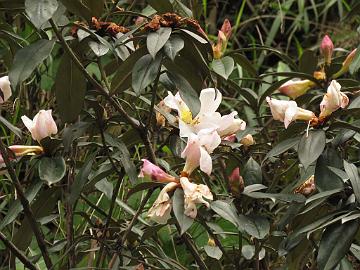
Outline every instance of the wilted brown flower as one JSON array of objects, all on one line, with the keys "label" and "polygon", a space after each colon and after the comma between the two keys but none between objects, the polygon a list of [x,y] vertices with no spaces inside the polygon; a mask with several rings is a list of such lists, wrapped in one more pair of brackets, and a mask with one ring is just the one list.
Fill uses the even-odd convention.
[{"label": "wilted brown flower", "polygon": [[294,190],[295,195],[296,194],[299,194],[308,195],[315,191],[316,188],[314,179],[314,175],[312,175],[302,184]]}]

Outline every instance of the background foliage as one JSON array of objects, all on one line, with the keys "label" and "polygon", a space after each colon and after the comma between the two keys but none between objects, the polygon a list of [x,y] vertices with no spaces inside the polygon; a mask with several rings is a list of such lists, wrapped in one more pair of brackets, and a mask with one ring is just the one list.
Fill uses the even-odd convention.
[{"label": "background foliage", "polygon": [[[348,73],[337,79],[350,100],[350,106],[336,112],[324,123],[313,128],[306,134],[307,123],[294,122],[286,130],[279,121],[274,121],[265,100],[266,96],[284,97],[276,90],[286,81],[292,78],[308,79],[317,82],[316,88],[296,99],[297,104],[318,114],[320,102],[330,80],[316,80],[312,74],[324,65],[318,49],[323,36],[329,34],[336,47],[332,63],[325,71],[328,78],[337,71],[348,53],[358,46],[360,3],[351,0],[201,1],[162,0],[158,1],[59,0],[2,0],[0,4],[0,35],[1,73],[9,76],[13,92],[12,99],[1,105],[1,134],[4,145],[35,144],[19,119],[23,115],[33,116],[41,109],[52,109],[59,131],[56,136],[40,141],[46,153],[35,157],[26,156],[12,163],[13,169],[3,167],[0,186],[0,266],[4,269],[23,269],[24,265],[33,269],[354,269],[360,268],[359,210],[360,186],[359,166],[360,150],[359,49]],[[159,193],[159,183],[138,177],[142,158],[147,158],[174,175],[178,174],[184,162],[179,156],[186,143],[178,136],[174,116],[156,105],[171,91],[178,89],[194,114],[198,111],[200,89],[217,86],[224,96],[220,111],[227,114],[235,109],[247,124],[247,129],[236,134],[239,141],[247,134],[252,134],[256,144],[247,146],[240,142],[222,144],[213,155],[213,173],[210,177],[198,171],[192,174],[194,181],[207,184],[215,197],[209,209],[202,206],[196,219],[191,221],[183,213],[180,190],[173,195],[173,201],[179,203],[167,225],[157,224],[147,219],[146,214]],[[214,59],[211,44],[217,43],[217,32],[226,18],[232,23],[232,33],[225,52],[219,59]],[[148,23],[156,14],[161,15],[167,12],[174,12],[187,19],[156,31]],[[235,167],[240,168],[245,188],[234,189],[229,183],[229,176]],[[303,184],[314,174],[316,190],[306,193]],[[158,125],[159,112],[165,115],[166,126]],[[196,19],[207,35],[203,36],[196,23],[188,18]]]}]

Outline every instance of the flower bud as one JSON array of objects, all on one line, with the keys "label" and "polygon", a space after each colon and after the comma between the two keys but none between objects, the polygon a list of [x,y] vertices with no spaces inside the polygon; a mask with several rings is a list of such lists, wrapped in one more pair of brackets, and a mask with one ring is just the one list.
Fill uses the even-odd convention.
[{"label": "flower bud", "polygon": [[228,41],[231,35],[232,29],[230,22],[228,19],[225,19],[223,24],[221,28],[218,32],[217,43],[216,45],[212,45],[214,58],[216,59],[220,59],[226,50]]},{"label": "flower bud", "polygon": [[216,245],[216,244],[213,238],[209,238],[208,241],[207,245],[208,244],[210,246],[215,247]]},{"label": "flower bud", "polygon": [[326,75],[325,72],[321,71],[316,71],[313,73],[313,77],[318,80],[324,80],[326,79]]},{"label": "flower bud", "polygon": [[292,79],[284,83],[278,90],[282,93],[294,99],[304,94],[311,88],[316,85],[315,84],[315,83],[309,80]]},{"label": "flower bud", "polygon": [[250,146],[254,144],[255,143],[252,135],[251,134],[247,134],[247,135],[243,137],[240,141],[240,143],[244,145],[245,146]]},{"label": "flower bud", "polygon": [[24,124],[30,132],[32,136],[33,139],[38,141],[39,142],[43,139],[50,136],[55,134],[58,132],[56,124],[52,116],[52,110],[40,110],[35,116],[33,120],[30,119],[26,116],[25,115],[21,117],[22,120]]},{"label": "flower bud", "polygon": [[332,41],[328,35],[325,35],[325,36],[322,41],[320,48],[321,52],[323,55],[325,60],[325,64],[328,65],[330,65],[333,52],[334,48],[333,42]]},{"label": "flower bud", "polygon": [[[10,154],[9,158],[11,159],[24,156],[27,155],[38,155],[44,153],[44,151],[42,147],[41,146],[37,146],[19,145],[13,145],[8,147],[8,148],[12,153],[12,157]],[[3,158],[0,154],[0,165],[4,164],[5,163]]]},{"label": "flower bud", "polygon": [[342,66],[340,70],[331,77],[334,79],[335,79],[339,77],[345,73],[349,71],[350,66],[354,59],[356,54],[357,49],[354,49],[354,50],[350,52],[342,64]]},{"label": "flower bud", "polygon": [[0,91],[1,89],[0,98],[0,104],[1,104],[8,100],[12,94],[12,91],[10,86],[10,82],[8,76],[4,76],[0,78]]},{"label": "flower bud", "polygon": [[227,41],[230,37],[232,32],[232,29],[230,21],[227,19],[225,19],[221,28],[220,30],[225,36]]},{"label": "flower bud", "polygon": [[178,182],[174,176],[170,175],[165,172],[159,167],[152,163],[146,159],[142,159],[143,163],[143,165],[140,172],[139,177],[147,178],[161,182]]},{"label": "flower bud", "polygon": [[231,193],[236,197],[239,197],[242,192],[243,192],[244,188],[244,181],[241,175],[240,176],[240,171],[239,167],[236,167],[228,178],[229,178],[229,184]]}]

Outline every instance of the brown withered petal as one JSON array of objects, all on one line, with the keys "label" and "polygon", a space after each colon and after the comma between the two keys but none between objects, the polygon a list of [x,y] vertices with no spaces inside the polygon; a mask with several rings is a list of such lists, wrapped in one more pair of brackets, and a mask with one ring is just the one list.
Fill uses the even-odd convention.
[{"label": "brown withered petal", "polygon": [[160,27],[160,22],[161,16],[159,15],[155,15],[149,23],[145,25],[144,29],[146,30],[150,30],[155,31],[159,29]]},{"label": "brown withered petal", "polygon": [[308,195],[315,191],[316,188],[314,179],[314,175],[312,175],[302,184],[294,190],[294,194],[299,194]]},{"label": "brown withered petal", "polygon": [[126,33],[130,31],[128,28],[121,26],[113,22],[102,22],[95,17],[92,17],[92,23],[91,27],[97,31],[98,31],[100,35],[105,34],[109,34],[113,36],[117,36],[115,35],[121,32],[122,33]]}]

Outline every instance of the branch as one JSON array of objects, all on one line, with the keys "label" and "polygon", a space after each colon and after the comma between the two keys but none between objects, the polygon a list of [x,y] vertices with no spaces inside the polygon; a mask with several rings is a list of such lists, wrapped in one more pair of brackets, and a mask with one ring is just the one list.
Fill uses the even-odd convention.
[{"label": "branch", "polygon": [[7,169],[20,201],[23,207],[25,214],[29,221],[32,230],[35,236],[40,250],[44,259],[44,261],[48,269],[52,268],[52,263],[50,258],[46,247],[45,238],[40,228],[39,228],[33,213],[30,207],[30,204],[25,195],[20,182],[11,164],[7,150],[0,137],[0,152],[4,160]]},{"label": "branch", "polygon": [[17,248],[11,241],[7,240],[7,238],[4,234],[0,232],[0,239],[4,244],[8,250],[14,254],[24,265],[26,267],[30,269],[31,270],[38,270],[38,269],[22,252],[22,251]]}]

